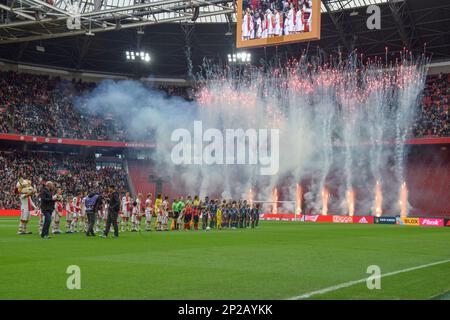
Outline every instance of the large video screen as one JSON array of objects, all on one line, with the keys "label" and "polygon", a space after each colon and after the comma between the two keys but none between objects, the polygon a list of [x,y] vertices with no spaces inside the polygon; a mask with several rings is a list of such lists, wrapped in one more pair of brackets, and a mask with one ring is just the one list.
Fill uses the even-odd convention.
[{"label": "large video screen", "polygon": [[237,38],[236,44],[238,48],[263,46],[284,44],[294,42],[316,40],[320,39],[320,0],[237,0]]}]

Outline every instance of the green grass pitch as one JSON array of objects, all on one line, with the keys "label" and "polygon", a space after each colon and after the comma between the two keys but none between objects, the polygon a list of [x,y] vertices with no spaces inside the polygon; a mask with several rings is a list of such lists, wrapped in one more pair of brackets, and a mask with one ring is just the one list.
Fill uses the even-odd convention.
[{"label": "green grass pitch", "polygon": [[[29,228],[35,234],[23,236],[16,235],[18,223],[17,218],[0,218],[0,299],[286,299],[313,291],[368,277],[367,270],[368,265],[379,265],[383,274],[440,261],[450,259],[450,228],[418,227],[390,225],[368,225],[320,224],[293,222],[262,222],[257,229],[185,232],[160,232],[122,233],[119,239],[88,238],[82,234],[67,234],[55,235],[49,240],[41,240],[37,234],[37,222],[34,216]],[[368,290],[364,283],[314,296],[311,299],[428,299],[440,296],[449,298],[450,282],[450,262],[381,278],[381,290]],[[69,290],[66,286],[67,277],[66,270],[69,265],[78,265],[81,270],[81,290]]]}]

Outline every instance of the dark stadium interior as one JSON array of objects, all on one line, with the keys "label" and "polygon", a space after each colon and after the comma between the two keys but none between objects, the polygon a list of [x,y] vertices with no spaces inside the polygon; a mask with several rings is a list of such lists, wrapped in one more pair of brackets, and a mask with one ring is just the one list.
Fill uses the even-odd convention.
[{"label": "dark stadium interior", "polygon": [[[133,77],[158,77],[186,79],[188,71],[186,59],[186,28],[195,30],[190,39],[193,66],[198,67],[205,58],[215,63],[225,63],[227,54],[235,51],[234,24],[209,24],[199,23],[187,28],[178,22],[143,27],[144,34],[138,34],[134,28],[98,33],[93,37],[83,35],[30,41],[12,40],[4,29],[0,29],[0,38],[10,43],[0,45],[0,59],[9,65],[26,64],[68,70],[72,72],[93,71],[105,74],[118,74]],[[322,13],[322,36],[320,41],[301,43],[283,46],[252,49],[253,61],[257,65],[264,61],[284,60],[297,57],[303,53],[324,62],[355,50],[367,57],[376,56],[396,61],[399,52],[405,48],[417,54],[424,53],[435,62],[450,60],[450,3],[446,0],[402,1],[401,12],[396,12],[388,5],[382,5],[382,27],[380,31],[367,30],[365,8]],[[120,142],[132,141],[120,118],[88,117],[73,105],[72,98],[91,91],[97,84],[76,79],[70,80],[46,74],[38,75],[25,72],[0,71],[0,133],[5,134]],[[448,200],[450,154],[447,145],[450,134],[449,106],[450,92],[450,74],[442,71],[428,76],[421,103],[417,107],[417,117],[409,135],[410,153],[407,163],[411,205],[418,215],[443,215],[450,212]],[[62,152],[71,159],[77,159],[80,163],[86,160],[90,163],[89,170],[95,171],[95,162],[128,168],[128,180],[121,175],[122,187],[135,192],[161,192],[173,196],[180,192],[153,171],[148,159],[142,160],[140,148],[90,146],[86,147],[74,144],[30,143],[17,140],[2,140],[0,151],[1,164],[0,179],[12,182],[19,178],[20,172],[11,172],[11,165],[27,168],[27,164],[10,163],[13,156],[7,156],[12,150],[31,157],[38,154],[44,159],[51,157],[53,152]],[[189,81],[181,86],[153,83],[148,86],[163,90],[167,96],[178,96],[191,101],[195,92]],[[124,59],[124,52],[138,44],[152,53],[152,63],[145,65],[131,64]],[[41,160],[41,172],[36,172],[35,180],[46,174],[55,175],[52,161]],[[8,196],[0,201],[0,208],[15,208],[18,202]],[[67,159],[59,159],[56,163],[59,169],[74,173],[77,169],[67,165]],[[138,140],[147,142],[155,142],[150,130]],[[330,210],[339,210],[339,205],[333,202],[332,194]],[[44,47],[46,52],[36,51],[36,45]],[[143,152],[147,157],[152,148],[144,148]],[[326,6],[339,0],[323,1]],[[429,138],[438,138],[437,142],[431,144]],[[230,29],[233,35],[224,35]],[[73,187],[71,193],[77,192]]]},{"label": "dark stadium interior", "polygon": [[[435,62],[450,58],[450,3],[446,0],[411,0],[406,2],[400,1],[397,5],[400,10],[394,11],[388,4],[380,5],[382,18],[381,30],[367,30],[366,23],[367,15],[364,8],[326,12],[322,13],[321,30],[321,40],[276,47],[252,49],[254,63],[259,63],[260,59],[268,61],[273,58],[285,59],[295,57],[306,52],[314,56],[319,55],[321,59],[326,60],[332,55],[337,56],[340,51],[344,57],[355,48],[366,57],[380,56],[385,59],[385,46],[389,51],[389,59],[395,60],[399,51],[405,48],[416,53],[426,52]],[[138,34],[135,29],[125,29],[108,32],[97,32],[93,38],[85,35],[34,41],[26,41],[0,45],[0,59],[20,63],[41,64],[77,70],[91,70],[136,76],[152,76],[183,77],[187,75],[186,53],[186,39],[181,23],[172,23],[144,27],[144,34]],[[235,24],[214,24],[196,23],[190,40],[192,51],[192,62],[194,67],[201,65],[204,58],[217,62],[224,62],[228,53],[235,52]],[[136,46],[139,40],[141,47],[151,51],[153,63],[147,67],[136,68],[123,59],[124,52]],[[28,33],[17,30],[6,31],[0,28],[0,38],[8,38],[17,31],[19,35]],[[325,0],[324,4],[345,5],[346,0]],[[45,47],[45,52],[36,51],[36,45]],[[234,32],[230,35],[225,35],[230,29]],[[226,4],[233,1],[221,1]]]},{"label": "dark stadium interior", "polygon": [[[309,314],[320,317],[323,311],[332,313],[331,317],[379,313],[384,320],[393,306],[402,319],[422,311],[429,317],[437,313],[441,301],[450,298],[450,0],[0,0],[0,299],[15,313],[66,315],[73,311],[105,318],[118,311],[142,311],[145,317],[161,314],[165,318],[194,319],[288,319]],[[59,314],[53,308],[59,301],[80,304]],[[13,300],[38,300],[39,308],[25,306],[15,307]],[[362,300],[357,313],[346,301]],[[87,300],[91,306],[99,299],[99,308],[82,309]],[[145,304],[131,310],[129,299]]]}]

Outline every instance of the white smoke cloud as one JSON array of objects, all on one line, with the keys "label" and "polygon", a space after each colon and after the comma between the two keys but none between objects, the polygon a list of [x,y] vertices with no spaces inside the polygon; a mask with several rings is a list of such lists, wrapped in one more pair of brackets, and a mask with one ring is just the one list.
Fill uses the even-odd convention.
[{"label": "white smoke cloud", "polygon": [[[202,87],[195,102],[188,102],[178,97],[167,97],[165,93],[146,87],[137,81],[104,81],[91,93],[78,100],[78,105],[94,113],[112,113],[126,124],[131,140],[139,138],[145,128],[150,128],[157,146],[152,156],[158,170],[169,176],[178,175],[186,189],[185,194],[213,195],[228,198],[246,197],[251,187],[258,200],[271,200],[273,188],[278,186],[284,200],[295,200],[296,184],[301,182],[304,192],[304,208],[320,213],[322,206],[322,189],[332,189],[330,197],[330,213],[346,214],[346,192],[351,188],[356,191],[356,214],[373,212],[375,182],[380,181],[386,194],[398,192],[400,184],[403,180],[404,142],[413,119],[417,99],[423,87],[424,68],[422,64],[409,63],[400,68],[383,70],[371,65],[357,69],[341,67],[311,70],[301,66],[285,70],[273,69],[266,73],[255,70],[238,79],[226,73],[210,73],[207,79],[202,79]],[[176,128],[192,129],[194,120],[202,121],[204,129],[215,128],[221,130],[243,128],[266,129],[277,128],[280,132],[279,171],[277,175],[265,177],[258,175],[254,165],[175,165],[170,159],[171,135]],[[383,147],[382,140],[395,142],[395,148]],[[393,197],[386,206],[393,207],[397,200]],[[293,212],[294,206],[287,203],[284,209]],[[396,172],[394,180],[389,174],[391,169]]]}]

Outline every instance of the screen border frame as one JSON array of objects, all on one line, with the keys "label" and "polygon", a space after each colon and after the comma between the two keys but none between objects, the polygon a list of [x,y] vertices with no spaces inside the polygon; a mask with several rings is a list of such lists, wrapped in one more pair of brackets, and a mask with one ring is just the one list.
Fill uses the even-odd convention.
[{"label": "screen border frame", "polygon": [[245,48],[269,46],[281,45],[290,43],[312,41],[320,40],[321,30],[321,11],[321,0],[312,0],[313,19],[312,24],[312,29],[310,32],[297,34],[293,35],[288,35],[278,36],[270,38],[249,40],[242,40],[242,30],[241,26],[242,24],[243,0],[237,0],[236,5],[236,18],[237,22],[236,29],[236,48]]}]

